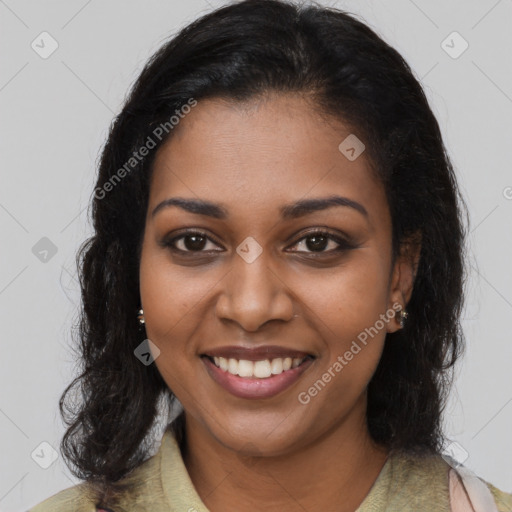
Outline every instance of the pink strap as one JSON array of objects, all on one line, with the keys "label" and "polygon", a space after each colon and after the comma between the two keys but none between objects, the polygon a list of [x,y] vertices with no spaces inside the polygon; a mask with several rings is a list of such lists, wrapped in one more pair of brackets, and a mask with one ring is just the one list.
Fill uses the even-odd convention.
[{"label": "pink strap", "polygon": [[462,483],[457,475],[456,471],[452,468],[449,472],[450,482],[449,480],[450,496],[450,500],[451,508],[452,512],[475,512],[469,500],[465,491]]},{"label": "pink strap", "polygon": [[496,504],[492,495],[485,482],[480,479],[470,470],[461,465],[456,469],[451,468],[449,472],[450,488],[450,500],[452,512],[498,512]]}]

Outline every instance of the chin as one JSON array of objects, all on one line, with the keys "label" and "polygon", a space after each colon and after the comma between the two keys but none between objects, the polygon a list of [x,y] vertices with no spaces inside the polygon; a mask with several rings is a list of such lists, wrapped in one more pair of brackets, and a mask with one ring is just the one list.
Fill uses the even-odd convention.
[{"label": "chin", "polygon": [[260,412],[256,416],[249,414],[242,414],[238,417],[230,415],[231,421],[227,423],[220,420],[212,423],[210,431],[220,444],[243,455],[252,456],[262,455],[267,456],[277,456],[287,453],[307,438],[311,431],[304,422],[300,422],[301,428],[299,432],[297,422],[287,421],[287,414],[276,416],[275,414],[265,415]]}]

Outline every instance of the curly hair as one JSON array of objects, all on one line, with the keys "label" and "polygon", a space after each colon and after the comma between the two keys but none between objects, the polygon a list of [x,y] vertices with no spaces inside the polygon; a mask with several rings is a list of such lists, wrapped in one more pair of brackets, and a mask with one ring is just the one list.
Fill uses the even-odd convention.
[{"label": "curly hair", "polygon": [[[453,365],[463,351],[464,340],[460,322],[465,277],[463,208],[468,214],[436,120],[420,84],[401,55],[354,15],[314,4],[300,6],[281,0],[245,0],[216,9],[183,28],[150,58],[128,94],[121,111],[113,121],[101,154],[96,187],[91,203],[94,234],[80,246],[77,256],[82,301],[79,322],[80,375],[63,392],[59,404],[67,428],[60,447],[72,474],[100,489],[98,504],[111,507],[117,482],[147,459],[152,440],[149,436],[159,414],[159,399],[171,405],[176,401],[154,364],[145,366],[134,356],[134,350],[145,338],[136,318],[140,307],[139,266],[153,162],[159,147],[173,135],[167,120],[187,103],[215,97],[241,102],[269,92],[303,94],[319,113],[354,127],[364,136],[372,171],[384,187],[391,212],[393,263],[405,241],[418,244],[421,235],[421,249],[412,295],[407,307],[410,316],[403,330],[387,334],[382,357],[368,388],[367,423],[372,439],[390,448],[439,452],[444,441],[441,420],[453,375]],[[154,146],[144,158],[133,157],[151,139]],[[172,425],[177,435],[183,434],[184,419],[182,414]],[[80,398],[70,401],[77,386]]]}]

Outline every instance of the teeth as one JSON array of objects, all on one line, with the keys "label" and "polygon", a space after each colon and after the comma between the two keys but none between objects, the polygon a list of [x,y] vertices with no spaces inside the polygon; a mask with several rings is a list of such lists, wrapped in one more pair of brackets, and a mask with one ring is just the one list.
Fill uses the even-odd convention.
[{"label": "teeth", "polygon": [[227,371],[229,366],[228,361],[226,358],[220,357],[218,366],[224,371]]},{"label": "teeth", "polygon": [[[252,361],[244,360],[239,360],[238,363],[238,375],[242,377],[249,377],[253,376],[254,369],[254,365]],[[230,365],[229,370],[231,370],[231,359],[230,361]]]},{"label": "teeth", "polygon": [[283,359],[278,358],[280,359],[273,359],[270,364],[271,373],[274,374],[278,374],[282,373],[283,369]]},{"label": "teeth", "polygon": [[247,360],[227,359],[223,357],[213,357],[215,365],[223,370],[235,375],[248,378],[267,378],[273,375],[277,375],[283,372],[299,366],[306,358],[276,358],[271,360],[249,361]]},{"label": "teeth", "polygon": [[254,368],[253,375],[258,378],[266,378],[271,376],[272,375],[271,368],[271,364],[269,360],[266,360],[262,361],[258,361],[254,363]]},{"label": "teeth", "polygon": [[238,375],[238,361],[234,359],[229,359],[228,362],[228,368],[227,370],[228,372],[233,374],[234,375]]}]

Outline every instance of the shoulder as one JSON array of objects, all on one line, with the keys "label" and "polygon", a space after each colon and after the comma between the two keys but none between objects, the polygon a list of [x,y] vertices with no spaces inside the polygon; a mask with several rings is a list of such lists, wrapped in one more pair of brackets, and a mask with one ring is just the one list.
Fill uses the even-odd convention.
[{"label": "shoulder", "polygon": [[373,512],[377,510],[397,512],[416,510],[436,510],[436,512],[450,512],[449,500],[448,477],[449,466],[442,457],[435,454],[396,450],[392,450],[382,470],[366,498],[356,512]]},{"label": "shoulder", "polygon": [[512,493],[505,492],[497,488],[489,482],[484,481],[491,493],[493,497],[498,508],[498,512],[512,512]]},{"label": "shoulder", "polygon": [[403,451],[393,452],[390,467],[392,475],[392,481],[399,482],[401,486],[406,483],[412,487],[424,488],[425,484],[434,483],[438,486],[448,489],[448,473],[450,469],[450,465],[445,461],[441,455],[433,453],[420,453]]},{"label": "shoulder", "polygon": [[[512,512],[512,494],[506,493],[480,478],[467,468],[456,464],[444,455],[438,454],[420,454],[408,452],[395,452],[387,469],[387,493],[386,500],[396,506],[392,510],[409,510],[412,505],[417,509],[421,509],[429,503],[436,503],[437,510],[452,511],[453,498],[453,482],[451,477],[455,470],[462,485],[461,489],[475,510],[493,510],[497,512]],[[478,509],[479,504],[487,504],[487,508]]]},{"label": "shoulder", "polygon": [[89,486],[84,482],[63,490],[52,496],[46,499],[42,502],[29,509],[28,512],[68,512],[71,510],[78,512],[96,512],[96,506],[89,490]]},{"label": "shoulder", "polygon": [[[145,461],[112,486],[115,492],[116,504],[120,510],[130,510],[133,505],[138,505],[142,511],[157,498],[161,497],[160,460],[160,452],[145,460]],[[31,508],[26,512],[70,512],[97,512],[98,502],[92,486],[85,481],[72,487],[63,490]]]}]

